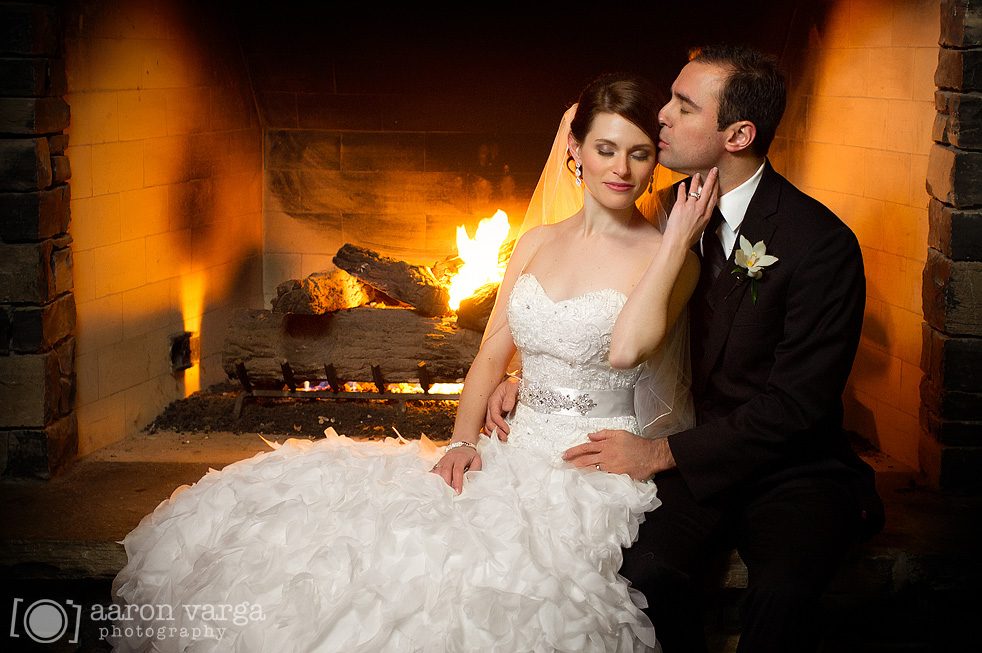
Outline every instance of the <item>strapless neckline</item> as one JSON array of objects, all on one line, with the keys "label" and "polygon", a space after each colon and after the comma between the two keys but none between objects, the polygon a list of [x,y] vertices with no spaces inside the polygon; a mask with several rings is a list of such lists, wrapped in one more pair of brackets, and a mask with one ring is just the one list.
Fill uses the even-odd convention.
[{"label": "strapless neckline", "polygon": [[595,295],[602,295],[606,293],[612,293],[617,296],[627,300],[627,295],[615,288],[603,288],[578,294],[561,300],[556,300],[552,299],[541,284],[537,277],[531,273],[523,273],[520,278],[526,277],[531,279],[534,283],[541,295],[551,303],[557,305],[591,297]]}]

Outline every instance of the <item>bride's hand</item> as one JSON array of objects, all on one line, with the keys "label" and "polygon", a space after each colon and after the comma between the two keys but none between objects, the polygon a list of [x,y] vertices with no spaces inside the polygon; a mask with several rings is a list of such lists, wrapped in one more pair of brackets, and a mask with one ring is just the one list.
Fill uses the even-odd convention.
[{"label": "bride's hand", "polygon": [[482,465],[480,456],[474,447],[460,447],[444,455],[434,466],[430,471],[438,475],[459,494],[462,490],[464,472],[470,471],[479,471]]},{"label": "bride's hand", "polygon": [[713,167],[703,184],[699,174],[694,175],[688,188],[684,182],[679,184],[677,198],[670,215],[665,233],[666,237],[673,239],[686,249],[690,248],[698,242],[709,221],[718,200],[718,169]]}]

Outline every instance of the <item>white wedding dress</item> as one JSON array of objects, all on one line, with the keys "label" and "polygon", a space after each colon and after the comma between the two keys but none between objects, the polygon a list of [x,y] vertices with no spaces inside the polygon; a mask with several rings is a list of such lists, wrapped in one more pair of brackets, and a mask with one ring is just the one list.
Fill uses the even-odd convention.
[{"label": "white wedding dress", "polygon": [[357,442],[332,433],[318,441],[290,440],[275,450],[209,473],[195,485],[179,489],[124,539],[129,562],[114,582],[115,601],[133,608],[117,622],[116,651],[428,652],[658,651],[652,626],[637,605],[645,602],[618,574],[623,548],[633,543],[645,512],[659,506],[654,484],[561,462],[561,453],[601,428],[638,430],[635,418],[622,410],[640,370],[615,370],[607,362],[612,326],[627,297],[615,289],[600,290],[557,302],[548,297],[533,275],[524,274],[516,282],[506,310],[514,339],[523,356],[523,387],[507,443],[481,438],[482,471],[468,473],[460,496],[429,470],[442,453],[425,442]]}]

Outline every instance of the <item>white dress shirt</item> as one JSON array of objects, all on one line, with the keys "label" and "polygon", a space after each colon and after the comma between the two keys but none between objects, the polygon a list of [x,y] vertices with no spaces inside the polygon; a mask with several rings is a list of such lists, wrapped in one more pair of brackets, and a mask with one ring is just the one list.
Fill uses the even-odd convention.
[{"label": "white dress shirt", "polygon": [[741,185],[721,196],[718,202],[718,207],[724,219],[716,232],[722,244],[724,253],[729,257],[732,252],[748,207],[759,185],[765,165],[761,164],[757,171]]}]

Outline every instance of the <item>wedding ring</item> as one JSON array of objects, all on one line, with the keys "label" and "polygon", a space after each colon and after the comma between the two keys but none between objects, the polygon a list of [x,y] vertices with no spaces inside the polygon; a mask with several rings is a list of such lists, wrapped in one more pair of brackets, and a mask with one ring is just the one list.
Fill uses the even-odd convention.
[{"label": "wedding ring", "polygon": [[601,470],[601,467],[599,463],[598,462],[595,466],[597,470]]},{"label": "wedding ring", "polygon": [[691,192],[687,194],[690,196],[688,197],[694,197],[692,198],[698,199],[701,197],[701,193],[695,192]]}]

